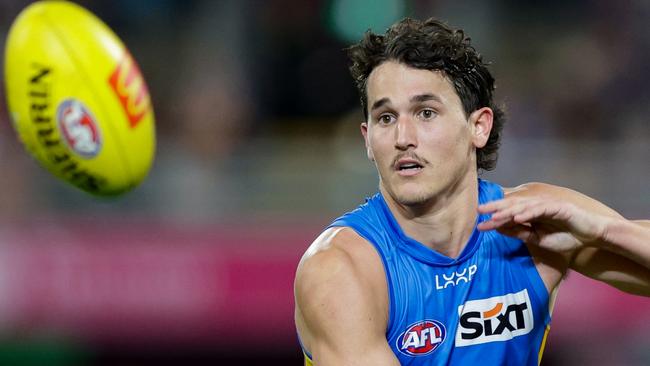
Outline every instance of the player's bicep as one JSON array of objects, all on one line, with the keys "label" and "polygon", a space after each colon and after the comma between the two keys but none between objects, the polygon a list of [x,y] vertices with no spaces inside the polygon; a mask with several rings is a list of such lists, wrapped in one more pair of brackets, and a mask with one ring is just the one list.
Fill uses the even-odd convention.
[{"label": "player's bicep", "polygon": [[309,346],[315,366],[344,365],[378,365],[393,366],[399,364],[387,343],[385,336],[385,320],[381,313],[381,307],[377,305],[368,286],[361,275],[357,273],[350,257],[344,252],[335,248],[331,248],[307,259],[300,265],[296,278],[296,303],[298,312],[304,327],[304,332],[309,334]]},{"label": "player's bicep", "polygon": [[587,247],[580,250],[574,257],[570,265],[572,269],[586,276],[596,280],[604,282],[623,291],[633,294],[646,296],[650,296],[650,270],[638,263],[626,257],[607,250],[599,249],[591,247]]}]

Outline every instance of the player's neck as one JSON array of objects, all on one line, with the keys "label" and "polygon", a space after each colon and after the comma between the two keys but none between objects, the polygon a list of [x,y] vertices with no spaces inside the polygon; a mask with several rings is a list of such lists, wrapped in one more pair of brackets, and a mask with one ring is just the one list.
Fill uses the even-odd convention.
[{"label": "player's neck", "polygon": [[473,232],[476,221],[478,201],[478,176],[470,174],[447,191],[440,194],[426,204],[415,207],[403,205],[397,202],[382,188],[381,190],[388,206],[405,234],[426,246],[442,254],[455,259],[464,248]]}]

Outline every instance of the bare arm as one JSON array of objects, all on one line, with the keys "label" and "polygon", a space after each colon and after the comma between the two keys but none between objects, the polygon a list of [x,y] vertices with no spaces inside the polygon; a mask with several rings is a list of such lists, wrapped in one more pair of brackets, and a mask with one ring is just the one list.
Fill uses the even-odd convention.
[{"label": "bare arm", "polygon": [[650,297],[650,226],[644,221],[632,221],[621,218],[610,218],[606,220],[603,236],[595,242],[580,249],[575,255],[571,264],[572,268],[587,276],[600,280],[629,293]]},{"label": "bare arm", "polygon": [[587,276],[607,283],[629,293],[650,296],[650,226],[647,221],[631,221],[624,218],[613,210],[599,202],[577,192],[564,188],[544,184],[532,183],[509,192],[505,199],[489,203],[480,207],[479,212],[492,213],[492,219],[478,226],[483,230],[496,229],[505,234],[517,237],[528,243],[565,255],[569,267]]},{"label": "bare arm", "polygon": [[606,249],[633,259],[647,268],[650,268],[650,220],[641,220],[631,221],[623,219],[612,218],[607,221],[602,239],[600,244]]},{"label": "bare arm", "polygon": [[355,257],[345,250],[341,242],[346,240],[333,230],[321,236],[306,253],[298,268],[295,284],[296,308],[296,324],[303,342],[312,354],[314,366],[349,366],[358,365],[399,366],[398,362],[386,340],[385,334],[387,317],[384,309],[376,299],[364,269],[356,264]]}]

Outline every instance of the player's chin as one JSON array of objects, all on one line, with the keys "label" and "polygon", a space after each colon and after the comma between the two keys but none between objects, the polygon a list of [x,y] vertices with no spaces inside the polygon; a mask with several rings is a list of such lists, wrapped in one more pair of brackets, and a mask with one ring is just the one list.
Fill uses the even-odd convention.
[{"label": "player's chin", "polygon": [[395,200],[399,203],[406,206],[415,206],[423,204],[430,200],[431,196],[427,190],[422,185],[411,182],[403,184],[401,184],[394,190],[395,194]]}]

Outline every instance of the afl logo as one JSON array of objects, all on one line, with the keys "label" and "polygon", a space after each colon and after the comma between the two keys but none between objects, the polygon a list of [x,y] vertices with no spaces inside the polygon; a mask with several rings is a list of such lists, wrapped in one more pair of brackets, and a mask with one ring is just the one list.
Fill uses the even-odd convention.
[{"label": "afl logo", "polygon": [[444,326],[441,322],[434,320],[423,320],[409,326],[407,330],[398,337],[396,344],[399,351],[406,355],[413,356],[422,356],[430,354],[438,348],[444,341],[446,337],[446,330]]},{"label": "afl logo", "polygon": [[91,158],[97,155],[101,148],[101,137],[98,124],[85,106],[80,102],[74,99],[67,99],[61,103],[57,109],[57,122],[62,138],[66,143],[70,149],[85,158]]}]

